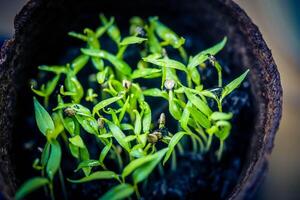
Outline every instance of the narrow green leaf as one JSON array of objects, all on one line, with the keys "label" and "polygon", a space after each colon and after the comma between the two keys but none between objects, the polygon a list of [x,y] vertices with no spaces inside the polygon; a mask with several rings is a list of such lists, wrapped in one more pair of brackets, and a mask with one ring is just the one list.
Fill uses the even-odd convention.
[{"label": "narrow green leaf", "polygon": [[186,89],[185,94],[186,94],[189,101],[203,113],[207,116],[210,116],[212,112],[212,111],[207,104],[208,103],[206,103],[198,97],[187,90]]},{"label": "narrow green leaf", "polygon": [[143,78],[148,78],[148,77],[152,78],[154,74],[155,76],[156,74],[160,75],[161,71],[161,69],[151,68],[144,68],[142,69],[138,69],[134,70],[131,77],[132,79]]},{"label": "narrow green leaf", "polygon": [[132,71],[130,66],[124,61],[118,58],[114,55],[107,52],[103,50],[91,49],[81,49],[82,53],[86,54],[86,55],[98,57],[103,58],[107,60],[113,64],[117,70],[124,74],[125,75],[131,75],[131,71]]},{"label": "narrow green leaf", "polygon": [[51,147],[49,159],[47,163],[46,170],[47,174],[51,181],[52,180],[53,180],[55,174],[58,170],[60,166],[61,158],[62,154],[60,145],[57,140],[52,140],[51,143]]},{"label": "narrow green leaf", "polygon": [[46,137],[47,131],[52,131],[55,129],[53,120],[52,119],[48,112],[45,109],[38,101],[34,96],[34,103],[35,117],[37,124],[38,127],[41,133],[43,133]]},{"label": "narrow green leaf", "polygon": [[143,38],[135,36],[127,36],[129,37],[125,37],[121,42],[120,45],[123,46],[133,44],[138,44],[142,43],[142,42],[147,40],[147,38]]},{"label": "narrow green leaf", "polygon": [[121,40],[121,36],[119,28],[114,24],[110,21],[114,22],[114,20],[113,16],[109,22],[106,17],[102,14],[100,16],[100,19],[103,25],[105,26],[109,24],[110,24],[108,28],[107,32],[110,38],[118,44],[119,44],[120,40]]},{"label": "narrow green leaf", "polygon": [[76,172],[81,169],[83,168],[90,167],[100,166],[101,164],[102,163],[97,160],[86,160],[81,162],[80,162],[78,166],[75,170],[75,172]]},{"label": "narrow green leaf", "polygon": [[96,180],[102,180],[113,179],[117,179],[118,177],[118,176],[115,172],[111,171],[98,171],[93,173],[88,176],[82,178],[78,180],[74,180],[68,179],[69,182],[74,183],[81,183],[88,182]]},{"label": "narrow green leaf", "polygon": [[209,55],[214,55],[216,54],[223,49],[227,41],[227,37],[224,37],[222,41],[212,47],[201,52],[194,56],[190,61],[188,65],[188,68],[193,68],[205,62],[209,57]]},{"label": "narrow green leaf", "polygon": [[165,99],[168,99],[168,95],[166,91],[163,91],[157,88],[152,88],[144,90],[143,89],[143,94],[146,96],[157,97],[161,97]]},{"label": "narrow green leaf", "polygon": [[188,122],[190,117],[190,113],[188,107],[191,107],[192,105],[192,104],[189,100],[188,103],[187,103],[185,108],[184,109],[181,117],[180,122],[181,127],[185,130],[187,129]]},{"label": "narrow green leaf", "polygon": [[126,135],[125,137],[125,135],[120,128],[113,123],[108,120],[105,120],[105,121],[107,124],[114,137],[117,141],[123,148],[129,152],[130,150],[129,145],[125,140]]},{"label": "narrow green leaf", "polygon": [[214,114],[213,112],[209,118],[214,121],[221,120],[230,120],[233,116],[233,114],[231,113],[218,112],[214,112]]},{"label": "narrow green leaf", "polygon": [[120,126],[121,130],[126,131],[130,130],[134,130],[134,128],[131,124],[125,123],[124,123],[120,124]]},{"label": "narrow green leaf", "polygon": [[97,112],[99,115],[99,111],[104,108],[113,103],[114,103],[119,100],[123,98],[124,95],[119,95],[121,96],[112,97],[104,100],[95,105],[93,109],[93,114],[94,116]]},{"label": "narrow green leaf", "polygon": [[141,182],[147,178],[152,172],[154,169],[158,164],[161,160],[168,150],[168,148],[165,148],[159,151],[152,155],[156,158],[151,161],[148,162],[143,165],[142,165],[134,171],[132,176],[133,178],[134,183],[137,184]]},{"label": "narrow green leaf", "polygon": [[67,68],[64,66],[58,66],[54,65],[56,66],[50,66],[42,65],[38,67],[39,70],[44,71],[56,73],[56,74],[67,73]]},{"label": "narrow green leaf", "polygon": [[235,89],[241,84],[246,77],[249,71],[249,69],[237,78],[235,79],[227,85],[224,88],[222,94],[220,101],[221,99],[221,101]]},{"label": "narrow green leaf", "polygon": [[88,117],[80,115],[75,115],[75,116],[77,120],[86,132],[88,132],[88,133],[97,135],[98,133],[98,124],[96,119],[92,117]]},{"label": "narrow green leaf", "polygon": [[188,109],[191,114],[195,120],[195,121],[199,122],[200,125],[205,128],[209,128],[211,125],[209,119],[203,114],[195,108],[192,106],[190,107],[188,107]]},{"label": "narrow green leaf", "polygon": [[169,111],[172,116],[173,117],[177,120],[181,120],[180,119],[182,115],[182,112],[178,104],[176,103],[175,98],[173,94],[173,91],[169,91]]},{"label": "narrow green leaf", "polygon": [[102,196],[99,200],[120,200],[128,198],[134,193],[134,187],[128,184],[124,183],[122,184],[120,184],[112,188]]},{"label": "narrow green leaf", "polygon": [[[123,169],[122,176],[124,178],[131,174],[132,172],[144,164],[153,160],[157,158],[157,155],[155,154],[151,154],[153,155],[148,155],[144,157],[143,157],[133,160]],[[140,146],[136,147],[138,148],[135,148],[136,149],[140,148]],[[133,149],[134,151],[134,147]]]},{"label": "narrow green leaf", "polygon": [[71,138],[69,138],[69,141],[74,145],[80,148],[86,148],[86,147],[81,137],[79,136],[81,135],[77,135]]},{"label": "narrow green leaf", "polygon": [[230,133],[231,129],[231,124],[227,121],[219,121],[215,123],[217,124],[216,125],[219,129],[220,130],[216,132],[215,135],[222,141],[226,140]]},{"label": "narrow green leaf", "polygon": [[31,179],[30,179],[21,185],[17,192],[16,191],[15,198],[16,200],[20,200],[24,198],[25,196],[34,191],[45,185],[49,184],[49,180],[47,178],[41,177],[35,177]]},{"label": "narrow green leaf", "polygon": [[89,60],[89,56],[85,55],[81,55],[77,57],[72,61],[72,62],[71,66],[75,74],[76,74],[87,64]]},{"label": "narrow green leaf", "polygon": [[73,32],[69,32],[68,35],[75,38],[85,41],[87,41],[88,40],[87,36],[79,33]]},{"label": "narrow green leaf", "polygon": [[110,140],[102,150],[100,154],[99,161],[101,163],[103,163],[105,158],[106,158],[107,155],[111,148],[112,144],[112,140]]},{"label": "narrow green leaf", "polygon": [[168,151],[167,151],[163,161],[163,164],[165,164],[168,160],[174,150],[174,149],[177,144],[186,133],[187,132],[179,131],[181,132],[177,132],[174,136],[173,135],[168,145]]},{"label": "narrow green leaf", "polygon": [[151,123],[151,109],[147,102],[144,102],[143,105],[144,112],[143,114],[142,125],[143,129],[143,133],[148,133],[150,131]]},{"label": "narrow green leaf", "polygon": [[134,132],[137,136],[138,135],[140,134],[142,129],[142,124],[140,123],[142,123],[140,114],[139,113],[137,110],[133,110],[133,111],[135,114],[135,119]]}]

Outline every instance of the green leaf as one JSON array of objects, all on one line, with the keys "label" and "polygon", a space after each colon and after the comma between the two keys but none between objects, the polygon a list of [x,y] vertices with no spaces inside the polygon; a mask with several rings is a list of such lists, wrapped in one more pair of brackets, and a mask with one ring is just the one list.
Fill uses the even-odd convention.
[{"label": "green leaf", "polygon": [[177,132],[174,136],[173,135],[168,145],[168,151],[167,151],[163,161],[163,164],[165,164],[168,160],[174,150],[174,149],[177,144],[186,133],[187,132],[179,131],[181,132]]},{"label": "green leaf", "polygon": [[121,96],[112,97],[104,100],[95,105],[93,109],[93,115],[95,115],[97,113],[99,116],[99,111],[109,105],[116,102],[117,101],[123,98],[124,95],[119,95]]},{"label": "green leaf", "polygon": [[188,107],[189,112],[190,112],[193,117],[195,121],[199,122],[200,125],[205,128],[209,128],[211,125],[209,119],[203,114],[195,108],[192,106],[190,107]]},{"label": "green leaf", "polygon": [[142,69],[137,69],[133,71],[131,78],[133,79],[142,78],[146,78],[150,77],[151,78],[155,75],[161,75],[161,69],[151,68],[144,68]]},{"label": "green leaf", "polygon": [[74,183],[81,183],[88,182],[96,180],[102,180],[113,179],[117,179],[118,177],[118,176],[115,172],[111,171],[98,171],[93,173],[88,176],[82,178],[78,180],[74,180],[68,179],[69,182]]},{"label": "green leaf", "polygon": [[98,133],[98,124],[96,119],[92,117],[88,117],[80,115],[75,115],[75,116],[77,120],[86,132],[88,132],[88,133],[97,135]]},{"label": "green leaf", "polygon": [[120,124],[120,126],[121,130],[126,131],[130,130],[134,130],[134,128],[131,124],[125,123],[124,123]]},{"label": "green leaf", "polygon": [[126,137],[124,133],[122,132],[120,128],[113,123],[108,120],[105,120],[105,121],[107,124],[114,137],[117,141],[123,148],[129,152],[130,151],[129,144],[125,141],[125,137]]},{"label": "green leaf", "polygon": [[76,172],[81,169],[83,168],[90,167],[100,166],[101,164],[102,163],[97,160],[87,160],[80,162],[80,163],[76,169],[75,172]]},{"label": "green leaf", "polygon": [[50,153],[50,150],[51,146],[49,142],[46,143],[41,156],[41,163],[43,167],[45,167],[48,161]]},{"label": "green leaf", "polygon": [[117,185],[112,188],[102,196],[99,200],[120,200],[128,198],[134,193],[134,187],[129,184],[124,183]]},{"label": "green leaf", "polygon": [[54,128],[54,123],[51,117],[47,111],[45,109],[38,101],[35,97],[33,98],[34,102],[35,117],[37,124],[37,125],[41,133],[43,133],[46,137],[47,131],[54,131],[55,127]]},{"label": "green leaf", "polygon": [[154,17],[150,18],[150,24],[152,24],[155,28],[156,33],[158,34],[160,38],[161,38],[169,44],[174,48],[178,48],[182,46],[185,42],[184,38],[179,38],[179,36],[169,28],[160,22],[157,17]]},{"label": "green leaf", "polygon": [[[133,160],[123,169],[122,176],[124,178],[131,174],[132,172],[144,164],[153,160],[157,158],[157,155],[155,154],[151,154],[153,155],[148,155],[144,157],[143,157]],[[137,149],[141,147],[139,145]]]},{"label": "green leaf", "polygon": [[125,37],[121,42],[120,45],[123,46],[133,44],[138,44],[142,43],[142,42],[147,40],[147,38],[143,38],[135,36],[127,36],[129,37]]},{"label": "green leaf", "polygon": [[77,57],[72,61],[72,62],[71,66],[75,74],[76,74],[87,64],[89,60],[89,56],[85,55],[81,55]]},{"label": "green leaf", "polygon": [[125,75],[131,75],[131,71],[132,71],[130,66],[124,61],[118,58],[114,55],[107,52],[103,50],[91,49],[81,49],[82,53],[86,54],[86,55],[103,58],[107,60],[114,65],[115,68],[119,71]]},{"label": "green leaf", "polygon": [[151,123],[151,109],[147,102],[144,102],[142,105],[144,110],[143,117],[142,121],[143,133],[148,133],[150,131]]},{"label": "green leaf", "polygon": [[218,112],[214,112],[214,114],[213,112],[209,118],[211,118],[209,119],[214,121],[223,120],[230,120],[233,116],[233,114],[231,113]]},{"label": "green leaf", "polygon": [[187,127],[190,116],[190,113],[188,107],[191,107],[192,105],[192,104],[189,100],[188,103],[187,103],[185,108],[184,109],[180,120],[180,124],[183,129],[185,130],[189,127]]},{"label": "green leaf", "polygon": [[44,71],[56,73],[56,74],[67,73],[67,68],[64,66],[55,66],[57,65],[53,66],[42,65],[38,67],[39,70]]},{"label": "green leaf", "polygon": [[77,135],[71,138],[69,138],[69,141],[74,145],[80,148],[86,148],[86,147],[81,137],[79,136],[81,135]]},{"label": "green leaf", "polygon": [[168,150],[168,148],[165,148],[159,151],[152,155],[156,158],[142,165],[134,171],[132,176],[133,178],[134,183],[137,184],[141,182],[147,178],[152,172],[154,169],[158,164],[161,160]]},{"label": "green leaf", "polygon": [[227,41],[227,37],[224,37],[222,41],[212,47],[201,52],[196,55],[191,59],[190,60],[189,65],[188,63],[188,68],[193,68],[205,62],[209,57],[209,55],[214,55],[216,54],[223,49]]},{"label": "green leaf", "polygon": [[152,88],[144,90],[143,89],[143,94],[146,96],[157,97],[161,97],[165,99],[168,99],[168,95],[167,92],[161,90],[157,88]]},{"label": "green leaf", "polygon": [[187,70],[184,64],[181,63],[175,60],[174,60],[167,58],[162,58],[160,59],[156,57],[154,57],[151,55],[142,59],[146,62],[148,62],[162,67],[173,68],[179,70],[184,71],[186,72]]},{"label": "green leaf", "polygon": [[206,103],[198,97],[187,90],[185,90],[185,93],[189,101],[203,113],[207,116],[210,116],[212,112],[212,111],[207,104],[208,103]]},{"label": "green leaf", "polygon": [[51,143],[51,147],[49,159],[47,163],[46,170],[47,174],[51,181],[52,180],[53,180],[55,174],[58,170],[60,166],[61,158],[62,154],[60,145],[57,140],[52,140]]},{"label": "green leaf", "polygon": [[135,135],[139,135],[140,134],[142,129],[142,124],[140,123],[142,123],[140,114],[139,113],[137,110],[133,110],[133,111],[135,114],[135,120],[134,131]]},{"label": "green leaf", "polygon": [[112,145],[112,140],[110,140],[102,150],[100,154],[99,161],[101,163],[103,163],[105,158],[110,150]]},{"label": "green leaf", "polygon": [[120,31],[118,27],[111,22],[114,22],[114,20],[113,16],[109,22],[106,17],[102,14],[100,16],[100,19],[103,25],[105,26],[109,24],[109,26],[107,32],[110,38],[118,44],[120,42],[121,38],[121,36]]},{"label": "green leaf", "polygon": [[30,179],[21,185],[17,192],[16,192],[15,196],[15,200],[20,200],[24,198],[25,196],[34,191],[45,185],[49,184],[49,180],[47,178],[41,177],[35,177],[31,179]]},{"label": "green leaf", "polygon": [[215,135],[222,141],[226,140],[230,133],[231,129],[231,124],[227,121],[219,121],[215,123],[217,124],[216,125],[219,129],[220,130],[216,132]]},{"label": "green leaf", "polygon": [[89,40],[87,39],[89,38],[85,35],[79,33],[73,32],[69,32],[68,35],[75,38],[85,41]]},{"label": "green leaf", "polygon": [[221,99],[220,99],[221,101],[235,89],[241,84],[246,77],[249,71],[249,69],[237,78],[235,79],[227,85],[224,88],[222,92]]},{"label": "green leaf", "polygon": [[178,104],[176,103],[175,98],[173,94],[173,91],[169,91],[169,111],[172,116],[173,117],[177,120],[181,120],[180,119],[182,115],[182,112]]}]

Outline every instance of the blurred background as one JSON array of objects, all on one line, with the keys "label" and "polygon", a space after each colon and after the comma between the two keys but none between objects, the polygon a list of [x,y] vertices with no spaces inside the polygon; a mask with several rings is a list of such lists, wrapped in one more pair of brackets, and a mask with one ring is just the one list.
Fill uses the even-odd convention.
[{"label": "blurred background", "polygon": [[[284,93],[283,115],[280,127],[275,142],[275,146],[270,161],[269,172],[266,179],[258,192],[255,199],[262,200],[275,199],[296,200],[300,199],[300,134],[298,128],[300,124],[300,65],[297,63],[300,63],[300,14],[298,10],[300,7],[300,0],[235,0],[248,14],[259,28],[272,52],[280,72]],[[26,1],[24,0],[0,0],[0,47],[4,39],[12,37],[14,31],[13,26],[13,20],[15,15],[21,8]]]}]

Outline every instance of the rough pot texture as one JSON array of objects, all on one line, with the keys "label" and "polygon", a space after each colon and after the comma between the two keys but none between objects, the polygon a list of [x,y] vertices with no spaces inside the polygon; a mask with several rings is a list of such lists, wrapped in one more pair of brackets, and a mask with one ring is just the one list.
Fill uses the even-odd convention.
[{"label": "rough pot texture", "polygon": [[15,145],[12,141],[18,134],[15,129],[21,122],[20,116],[32,109],[31,104],[31,95],[28,85],[28,79],[35,76],[37,71],[36,65],[46,63],[55,63],[60,54],[69,43],[69,39],[66,39],[66,33],[70,30],[82,30],[82,24],[93,26],[99,23],[96,16],[100,12],[114,16],[121,20],[120,26],[124,25],[132,15],[145,16],[143,17],[158,15],[163,20],[177,26],[182,30],[196,34],[208,44],[212,44],[219,40],[226,34],[229,42],[223,53],[225,59],[230,59],[232,65],[239,67],[240,72],[247,68],[251,71],[249,78],[254,99],[256,116],[246,160],[236,186],[228,197],[230,199],[243,199],[249,196],[259,184],[265,174],[269,156],[273,146],[274,137],[281,117],[282,103],[282,91],[279,74],[271,54],[257,27],[240,7],[230,0],[192,0],[188,1],[180,0],[172,0],[150,1],[142,0],[120,1],[116,0],[104,1],[87,1],[61,0],[29,0],[15,19],[15,36],[4,44],[1,50],[0,59],[0,108],[1,112],[0,121],[0,190],[8,200],[12,198],[19,183],[15,170],[15,159],[18,159],[14,151]]}]

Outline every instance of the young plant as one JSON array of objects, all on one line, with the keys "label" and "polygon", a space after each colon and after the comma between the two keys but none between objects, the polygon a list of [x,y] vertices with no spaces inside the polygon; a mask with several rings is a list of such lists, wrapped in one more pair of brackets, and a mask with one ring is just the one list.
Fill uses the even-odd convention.
[{"label": "young plant", "polygon": [[[34,108],[37,127],[47,141],[40,157],[35,160],[33,166],[36,170],[40,171],[40,175],[29,180],[22,185],[17,192],[15,198],[20,199],[42,186],[51,198],[55,200],[56,176],[58,174],[64,197],[68,198],[62,169],[64,160],[61,155],[63,150],[78,163],[74,168],[74,173],[80,173],[81,179],[67,178],[68,184],[83,184],[90,181],[109,180],[115,181],[115,186],[105,193],[100,199],[121,199],[128,198],[134,194],[140,199],[139,184],[145,181],[161,163],[164,168],[170,167],[165,164],[171,159],[171,169],[176,171],[177,155],[176,148],[181,155],[188,150],[191,144],[194,153],[205,153],[211,150],[213,140],[219,140],[219,148],[216,152],[216,156],[220,160],[225,148],[225,142],[230,134],[232,125],[230,121],[232,114],[224,112],[222,105],[224,99],[243,82],[249,70],[225,86],[222,77],[222,67],[214,56],[223,49],[227,41],[226,37],[220,42],[214,46],[188,58],[187,53],[184,47],[185,39],[179,36],[155,17],[151,17],[147,22],[136,16],[130,20],[130,35],[123,38],[113,18],[108,19],[103,15],[99,15],[102,25],[95,30],[87,28],[81,33],[69,32],[70,36],[82,41],[85,45],[80,49],[82,53],[69,63],[62,66],[39,66],[41,72],[55,74],[54,78],[41,85],[41,90],[31,88],[35,94],[44,98],[44,108],[34,96]],[[204,65],[206,61],[210,61],[218,74],[216,84],[221,91],[220,95],[215,94],[214,89],[203,88],[199,66]],[[154,114],[154,108],[148,98],[159,98],[167,102],[169,115],[178,123],[178,131],[174,133],[169,131],[165,113],[161,113],[158,122]],[[140,48],[137,68],[130,66],[125,59],[129,45],[138,45]],[[87,133],[96,141],[99,150],[97,158],[91,157],[89,150],[92,148],[85,138]],[[106,37],[115,43],[117,51],[111,52],[103,48],[101,40]],[[81,71],[92,65],[89,84],[81,82]],[[149,88],[143,85],[143,79],[150,79],[153,83],[159,81],[161,86]],[[167,49],[171,48],[178,50],[181,59],[177,60],[168,55]],[[58,88],[57,106],[51,107],[56,102],[49,103],[49,98]],[[209,98],[217,103],[217,111],[207,103]],[[110,166],[108,160],[113,161],[116,165]],[[184,74],[184,78],[179,77],[179,73]],[[182,137],[187,137],[186,141],[182,142]],[[85,85],[97,85],[92,87]]]}]

